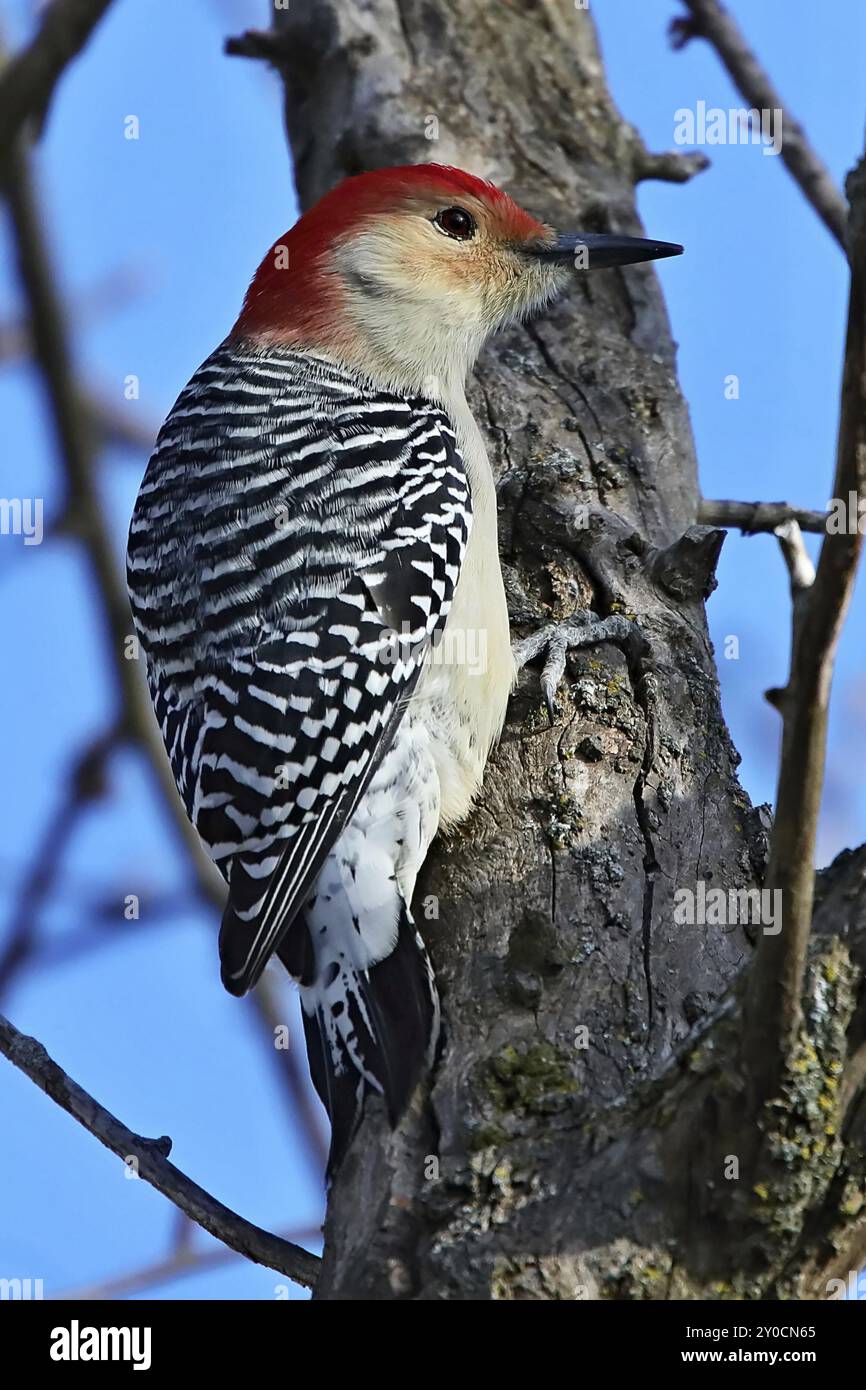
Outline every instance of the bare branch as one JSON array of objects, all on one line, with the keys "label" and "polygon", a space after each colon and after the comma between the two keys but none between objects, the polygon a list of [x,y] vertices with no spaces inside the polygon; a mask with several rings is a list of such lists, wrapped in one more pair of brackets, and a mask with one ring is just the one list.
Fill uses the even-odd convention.
[{"label": "bare branch", "polygon": [[[765,888],[781,891],[782,929],[777,934],[761,933],[750,979],[744,1033],[744,1056],[751,1056],[758,1070],[758,1084],[767,1096],[772,1093],[799,1034],[806,950],[812,922],[815,848],[824,771],[829,698],[836,646],[850,600],[863,541],[856,518],[847,531],[828,532],[822,544],[815,580],[794,605],[792,652],[789,679],[779,701],[784,723],[775,817]],[[851,205],[851,281],[834,496],[866,498],[866,157],[848,178],[847,190]]]},{"label": "bare branch", "polygon": [[32,117],[41,125],[58,81],[67,66],[83,48],[96,25],[108,8],[112,0],[55,0],[44,12],[38,32],[29,46],[6,63],[0,82],[0,129],[3,133],[4,153],[12,147],[25,121]]},{"label": "bare branch", "polygon": [[775,532],[778,526],[794,520],[802,532],[822,533],[826,532],[827,513],[793,507],[784,502],[744,502],[725,500],[701,499],[698,508],[698,520],[700,524],[737,528],[744,534],[763,532]]},{"label": "bare branch", "polygon": [[136,1159],[136,1172],[204,1229],[244,1257],[270,1268],[305,1287],[314,1288],[321,1260],[306,1250],[252,1224],[223,1205],[168,1161],[172,1141],[164,1137],[153,1141],[132,1132],[65,1073],[37,1040],[22,1034],[0,1014],[0,1051],[64,1110],[122,1160]]},{"label": "bare branch", "polygon": [[847,249],[847,210],[845,202],[829,171],[812,147],[803,128],[794,118],[748,44],[735,21],[717,0],[682,0],[690,16],[672,21],[670,32],[675,47],[680,48],[697,36],[707,40],[716,51],[738,91],[754,110],[783,111],[781,157],[786,167],[817,214],[843,249]]}]

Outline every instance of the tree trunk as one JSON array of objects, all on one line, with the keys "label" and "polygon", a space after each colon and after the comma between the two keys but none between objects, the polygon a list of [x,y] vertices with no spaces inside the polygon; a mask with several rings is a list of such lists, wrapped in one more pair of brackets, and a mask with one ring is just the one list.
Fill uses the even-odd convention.
[{"label": "tree trunk", "polygon": [[[445,1044],[432,1084],[394,1134],[374,1104],[330,1194],[321,1298],[522,1298],[825,1297],[826,1282],[862,1252],[865,1123],[857,1068],[842,1070],[866,1030],[855,1003],[866,955],[865,857],[850,855],[823,883],[802,1065],[774,1105],[755,1110],[740,1035],[737,984],[752,952],[747,927],[676,921],[675,892],[757,887],[766,860],[768,813],[752,809],[738,782],[703,611],[723,533],[694,525],[699,491],[688,415],[676,382],[674,345],[654,270],[640,266],[582,276],[546,317],[503,334],[482,357],[469,394],[499,480],[501,553],[516,634],[582,605],[635,616],[647,643],[641,654],[606,646],[571,658],[556,727],[550,729],[534,670],[524,673],[475,813],[453,838],[436,842],[416,894],[415,913],[431,947],[443,997]],[[275,11],[281,70],[300,201],[307,206],[344,175],[401,162],[450,162],[500,182],[526,207],[562,229],[639,231],[633,187],[653,169],[643,145],[610,102],[590,14],[547,0],[506,6],[482,0],[373,0],[351,5],[320,1]]]}]

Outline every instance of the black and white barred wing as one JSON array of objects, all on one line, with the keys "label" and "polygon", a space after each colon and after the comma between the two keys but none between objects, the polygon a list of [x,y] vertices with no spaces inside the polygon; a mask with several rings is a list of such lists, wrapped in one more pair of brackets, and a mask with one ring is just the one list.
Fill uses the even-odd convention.
[{"label": "black and white barred wing", "polygon": [[273,349],[265,355],[222,348],[195,375],[164,426],[140,492],[130,532],[128,574],[134,616],[147,656],[151,692],[169,757],[188,813],[230,886],[220,939],[223,981],[234,994],[249,990],[279,945],[390,741],[419,675],[424,652],[447,617],[468,537],[470,504],[465,472],[450,423],[434,403],[379,393],[374,399],[359,380],[323,360]]}]

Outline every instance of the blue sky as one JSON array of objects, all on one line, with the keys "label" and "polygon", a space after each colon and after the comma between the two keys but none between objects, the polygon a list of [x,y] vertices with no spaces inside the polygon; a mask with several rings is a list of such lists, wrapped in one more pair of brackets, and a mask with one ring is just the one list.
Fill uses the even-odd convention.
[{"label": "blue sky", "polygon": [[[186,379],[229,328],[259,256],[292,221],[296,211],[276,80],[256,65],[222,56],[223,35],[265,22],[266,5],[248,0],[119,0],[59,92],[35,165],[58,277],[73,312],[75,355],[82,377],[107,400],[155,431]],[[20,1028],[35,1033],[71,1074],[140,1133],[173,1135],[175,1162],[232,1207],[270,1229],[315,1229],[323,1211],[320,1185],[249,1007],[229,998],[218,983],[213,921],[189,900],[187,873],[141,765],[128,755],[113,762],[110,796],[84,820],[64,859],[41,927],[49,954],[103,912],[116,928],[110,942],[22,974],[2,1005]],[[681,382],[693,417],[704,494],[824,505],[832,475],[847,284],[843,257],[776,159],[741,145],[713,147],[711,169],[685,186],[642,184],[638,203],[649,235],[685,243],[687,255],[659,266],[678,343]],[[104,726],[113,686],[91,590],[76,546],[59,540],[26,549],[17,537],[1,537],[0,598],[8,659],[0,734],[4,778],[0,934],[37,841],[61,796],[74,756]],[[0,1277],[42,1277],[48,1292],[61,1292],[123,1274],[165,1255],[175,1211],[7,1066],[0,1068],[4,1142],[0,1151]],[[732,1],[730,6],[839,182],[860,152],[866,103],[866,9],[856,0],[837,0],[817,17],[807,0]],[[780,722],[761,692],[784,681],[790,632],[786,574],[773,541],[732,535],[726,543],[708,616],[719,654],[726,635],[739,637],[739,660],[719,662],[726,715],[743,758],[742,781],[756,803],[773,797]],[[593,0],[611,87],[617,105],[655,150],[672,147],[678,108],[741,105],[715,56],[699,42],[674,55],[665,40],[674,0]],[[864,598],[862,582],[840,647],[819,859],[866,840]],[[2,494],[44,497],[46,518],[60,507],[62,491],[40,390],[27,364],[0,368]],[[278,1277],[238,1259],[157,1287],[155,1297],[272,1298]],[[109,450],[102,459],[102,486],[120,555],[145,455]],[[0,227],[0,322],[20,311],[4,223]],[[31,6],[23,0],[0,0],[1,27],[12,44],[27,36]],[[119,903],[128,892],[141,895],[141,920],[125,923]],[[123,382],[132,373],[140,380],[140,400],[125,402]],[[94,304],[107,277],[118,277],[109,307]],[[740,399],[725,400],[724,378],[740,378]],[[128,115],[139,117],[140,139],[123,138]],[[165,897],[178,905],[166,914],[155,909]]]}]

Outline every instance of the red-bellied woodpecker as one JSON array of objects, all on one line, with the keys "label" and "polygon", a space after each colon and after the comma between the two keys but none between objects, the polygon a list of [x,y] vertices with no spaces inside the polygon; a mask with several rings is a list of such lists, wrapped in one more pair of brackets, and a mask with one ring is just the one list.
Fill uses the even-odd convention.
[{"label": "red-bellied woodpecker", "polygon": [[436,1045],[440,1012],[434,978],[410,909],[415,880],[436,830],[464,819],[479,789],[488,755],[502,727],[517,665],[547,647],[546,691],[551,698],[569,646],[620,635],[616,618],[527,639],[512,651],[498,549],[494,482],[481,435],[468,409],[463,383],[484,342],[497,328],[546,304],[568,268],[617,265],[675,254],[681,247],[617,235],[557,235],[488,183],[455,169],[424,164],[364,174],[343,182],[302,217],[261,263],[232,332],[191,378],[165,422],[139,492],[128,547],[128,585],[156,713],[185,808],[230,888],[219,939],[223,982],[234,995],[248,991],[275,952],[299,983],[312,1076],[332,1122],[331,1171],[353,1135],[367,1091],[379,1092],[395,1122]]}]

